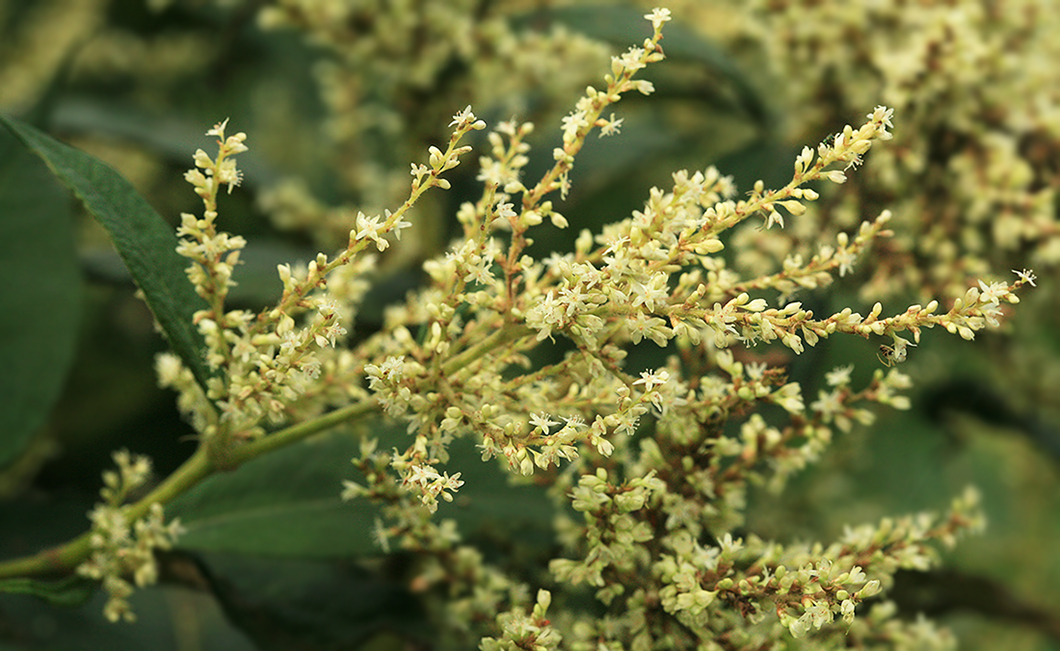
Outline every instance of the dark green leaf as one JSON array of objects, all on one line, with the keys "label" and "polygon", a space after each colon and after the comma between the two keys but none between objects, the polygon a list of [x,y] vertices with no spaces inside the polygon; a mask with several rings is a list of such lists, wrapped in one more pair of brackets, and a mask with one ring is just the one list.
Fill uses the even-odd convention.
[{"label": "dark green leaf", "polygon": [[22,651],[164,651],[181,651],[193,648],[202,651],[252,651],[257,648],[238,630],[225,621],[216,603],[206,595],[180,587],[156,585],[134,591],[129,600],[137,619],[135,623],[110,623],[102,613],[107,596],[102,590],[97,590],[93,598],[78,608],[56,608],[37,600],[16,595],[0,594],[0,611],[3,615],[3,626],[0,630],[0,648]]},{"label": "dark green leaf", "polygon": [[[368,569],[343,561],[312,561],[213,554],[200,555],[199,566],[213,595],[222,605],[229,620],[250,636],[262,651],[323,651],[367,648],[366,644],[381,634],[405,641],[429,639],[431,630],[424,606],[410,590],[400,571],[400,563],[385,564]],[[409,648],[407,643],[393,648]]]},{"label": "dark green leaf", "polygon": [[359,442],[353,436],[332,434],[280,450],[250,462],[230,473],[213,476],[176,500],[167,509],[167,515],[179,516],[186,530],[177,543],[181,549],[309,558],[324,558],[368,554],[378,551],[368,534],[375,518],[376,509],[365,501],[341,502],[342,479],[352,479],[356,472],[349,460],[358,454]]},{"label": "dark green leaf", "polygon": [[43,165],[8,134],[0,132],[0,275],[5,281],[0,297],[0,396],[0,467],[19,455],[50,412],[60,392],[73,356],[82,301],[82,282],[78,268],[69,201]]},{"label": "dark green leaf", "polygon": [[[168,515],[179,516],[187,531],[177,542],[181,549],[307,558],[334,558],[376,554],[380,551],[370,536],[378,510],[365,500],[341,501],[342,479],[362,480],[350,460],[359,454],[360,438],[351,435],[335,433],[278,451],[248,463],[231,473],[213,476],[173,502],[167,509]],[[517,523],[550,527],[553,510],[542,490],[531,486],[509,486],[503,472],[492,462],[482,463],[469,441],[454,442],[451,459],[444,469],[451,473],[460,472],[465,483],[453,504],[442,503],[436,517],[456,519],[463,532],[470,533],[493,525],[508,530]],[[409,442],[401,427],[379,425],[375,431],[381,434],[380,448],[405,447]]]},{"label": "dark green leaf", "polygon": [[192,314],[207,307],[205,301],[194,292],[185,275],[186,260],[176,253],[177,240],[173,228],[162,219],[128,182],[110,167],[93,157],[68,146],[22,122],[0,115],[0,121],[30,149],[44,160],[59,179],[80,199],[87,209],[106,229],[146,299],[174,351],[191,371],[200,385],[204,387],[210,374],[201,354],[203,342],[192,323]]}]

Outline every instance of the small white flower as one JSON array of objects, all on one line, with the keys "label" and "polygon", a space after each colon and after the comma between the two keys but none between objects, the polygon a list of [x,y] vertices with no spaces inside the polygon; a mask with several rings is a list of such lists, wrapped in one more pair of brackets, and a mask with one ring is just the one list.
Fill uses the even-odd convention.
[{"label": "small white flower", "polygon": [[599,137],[609,136],[620,132],[620,128],[625,119],[622,118],[616,119],[613,112],[608,120],[603,120],[603,123],[600,127],[600,132]]},{"label": "small white flower", "polygon": [[641,372],[641,379],[634,381],[633,384],[637,385],[644,384],[646,393],[653,391],[655,387],[665,385],[669,379],[669,374],[665,369],[661,369],[655,372]]},{"label": "small white flower", "polygon": [[1033,287],[1035,286],[1036,275],[1030,269],[1024,269],[1021,271],[1012,270],[1020,279],[1022,281],[1029,284]]},{"label": "small white flower", "polygon": [[867,115],[869,119],[878,124],[878,134],[881,140],[889,140],[894,136],[886,130],[894,127],[891,121],[894,111],[890,108],[882,106],[877,106],[874,110],[874,112]]},{"label": "small white flower", "polygon": [[653,28],[655,31],[659,31],[663,23],[671,20],[671,13],[669,9],[656,7],[650,14],[645,14],[644,18],[652,22]]},{"label": "small white flower", "polygon": [[214,125],[211,129],[207,131],[205,135],[210,136],[216,136],[220,138],[224,138],[224,131],[230,118],[226,118],[225,120]]},{"label": "small white flower", "polygon": [[851,374],[854,367],[852,364],[844,367],[837,367],[826,374],[826,381],[829,386],[837,386],[849,384],[851,380]]},{"label": "small white flower", "polygon": [[559,423],[551,420],[549,415],[545,413],[533,414],[530,417],[530,422],[535,428],[539,428],[543,433],[547,434],[553,426],[559,425]]},{"label": "small white flower", "polygon": [[989,303],[996,305],[1008,294],[1008,288],[1007,283],[1001,282],[995,282],[988,285],[981,280],[978,281],[980,289],[980,299],[982,302]]},{"label": "small white flower", "polygon": [[517,214],[513,209],[513,203],[497,203],[497,213],[498,217],[505,219],[515,218]]},{"label": "small white flower", "polygon": [[411,223],[402,219],[398,219],[392,227],[392,229],[397,239],[400,240],[401,238],[401,230],[412,227]]},{"label": "small white flower", "polygon": [[475,117],[470,104],[462,111],[454,115],[452,120],[448,126],[456,126],[459,128],[460,125],[466,124],[474,121]]},{"label": "small white flower", "polygon": [[834,260],[839,263],[839,269],[840,277],[844,277],[848,273],[852,273],[857,257],[854,253],[846,249],[841,249],[834,254]]}]

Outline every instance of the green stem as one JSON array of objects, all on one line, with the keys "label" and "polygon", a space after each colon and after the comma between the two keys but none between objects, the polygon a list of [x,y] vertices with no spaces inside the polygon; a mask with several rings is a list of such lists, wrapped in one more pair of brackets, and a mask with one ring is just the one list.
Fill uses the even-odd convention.
[{"label": "green stem", "polygon": [[303,440],[315,434],[368,414],[378,410],[379,406],[375,398],[369,398],[359,402],[348,405],[310,421],[292,426],[234,448],[231,454],[231,459],[234,466],[239,466],[246,462],[275,450]]},{"label": "green stem", "polygon": [[[60,546],[44,550],[33,555],[0,563],[0,578],[5,578],[62,574],[70,572],[91,554],[90,536],[92,532],[87,532]],[[126,512],[131,521],[141,517],[149,511],[151,505],[155,502],[165,504],[198,483],[213,472],[213,467],[209,460],[206,447],[200,447],[189,459],[145,497],[127,508]]]},{"label": "green stem", "polygon": [[481,341],[448,360],[442,367],[444,372],[449,375],[456,373],[469,365],[473,361],[482,357],[485,353],[534,333],[528,326],[511,324],[503,326]]},{"label": "green stem", "polygon": [[[315,434],[379,410],[376,399],[369,398],[328,413],[311,421],[294,425],[259,439],[232,448],[224,469],[231,470],[253,459],[303,440]],[[33,555],[0,562],[0,579],[18,577],[58,575],[71,572],[91,554],[90,531],[62,545],[41,551]],[[146,496],[125,509],[130,521],[143,517],[154,503],[166,504],[221,469],[211,459],[208,446],[200,446],[190,458]],[[490,351],[532,333],[532,329],[519,325],[509,325],[499,329],[475,345],[449,360],[442,368],[447,374],[455,373]]]},{"label": "green stem", "polygon": [[[233,448],[225,469],[232,469],[264,454],[300,441],[314,434],[367,414],[378,409],[377,401],[368,399],[331,412],[310,422],[297,424],[258,440]],[[41,551],[33,555],[0,562],[0,579],[18,577],[58,575],[69,573],[91,554],[90,532],[86,532],[62,545]],[[207,446],[201,446],[190,458],[146,496],[125,509],[129,520],[135,520],[147,514],[153,503],[166,504],[220,469],[211,461]]]}]

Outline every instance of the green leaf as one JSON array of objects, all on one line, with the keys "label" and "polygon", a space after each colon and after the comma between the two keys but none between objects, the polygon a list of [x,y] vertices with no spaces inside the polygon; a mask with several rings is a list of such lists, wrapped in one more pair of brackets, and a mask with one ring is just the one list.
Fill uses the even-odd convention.
[{"label": "green leaf", "polygon": [[0,610],[3,614],[4,627],[0,637],[0,650],[25,651],[163,651],[186,651],[191,648],[201,651],[251,651],[258,649],[241,632],[226,621],[219,607],[209,596],[182,586],[155,585],[133,591],[129,599],[137,619],[134,624],[109,622],[101,615],[107,598],[103,590],[96,590],[93,598],[79,607],[58,608],[40,601],[14,595],[0,594]]},{"label": "green leaf", "polygon": [[82,303],[82,281],[78,267],[69,201],[42,164],[7,134],[0,132],[0,275],[4,280],[0,311],[0,409],[0,467],[9,463],[22,452],[33,434],[45,421],[60,393],[74,354]]},{"label": "green leaf", "polygon": [[187,261],[175,252],[178,242],[173,228],[116,171],[97,159],[62,143],[23,122],[1,115],[0,122],[27,147],[45,161],[54,174],[70,189],[107,231],[145,297],[173,350],[193,373],[197,382],[204,388],[210,373],[201,354],[204,342],[192,324],[192,314],[208,305],[194,291],[184,272]]},{"label": "green leaf", "polygon": [[[167,506],[167,515],[180,517],[186,531],[177,542],[180,549],[307,558],[334,558],[380,554],[370,534],[379,511],[366,500],[341,501],[342,480],[363,480],[349,461],[360,454],[360,437],[336,432],[278,451],[249,462],[232,473],[212,476]],[[451,459],[444,469],[451,473],[460,472],[465,483],[452,503],[441,503],[436,517],[456,519],[463,533],[472,533],[491,525],[510,531],[512,526],[526,525],[550,528],[553,510],[542,489],[531,486],[509,486],[504,472],[492,462],[483,463],[470,441],[458,440],[451,447]],[[405,448],[410,440],[401,427],[375,422],[372,431],[380,435],[380,449]]]},{"label": "green leaf", "polygon": [[98,582],[75,575],[56,581],[45,581],[23,578],[0,580],[0,593],[19,594],[34,596],[39,598],[54,606],[73,607],[83,605],[92,597],[98,586]]},{"label": "green leaf", "polygon": [[269,454],[247,463],[234,472],[212,476],[167,506],[167,516],[179,516],[186,531],[177,542],[180,549],[310,558],[324,558],[368,554],[378,551],[368,535],[376,514],[375,508],[363,499],[344,504],[340,498],[342,479],[352,479],[356,472],[350,461],[359,451],[359,440],[349,435],[329,434]]},{"label": "green leaf", "polygon": [[385,648],[419,648],[430,638],[432,631],[426,610],[398,569],[401,561],[385,563],[368,562],[369,568],[343,560],[314,560],[262,558],[224,554],[200,554],[198,565],[211,592],[222,606],[229,621],[242,629],[262,651],[287,651],[335,649],[367,649],[370,642],[381,635],[406,643]]}]

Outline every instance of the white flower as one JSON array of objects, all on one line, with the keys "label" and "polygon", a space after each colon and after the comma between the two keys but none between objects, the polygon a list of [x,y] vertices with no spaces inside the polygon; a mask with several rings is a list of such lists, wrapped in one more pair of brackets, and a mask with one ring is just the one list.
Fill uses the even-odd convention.
[{"label": "white flower", "polygon": [[991,303],[995,305],[999,304],[1001,299],[1008,295],[1008,288],[1007,283],[1001,282],[995,282],[988,285],[981,280],[978,281],[980,289],[980,301],[987,303]]},{"label": "white flower", "polygon": [[838,389],[830,392],[819,391],[818,399],[810,405],[811,409],[815,412],[819,414],[826,423],[831,421],[835,415],[840,414],[845,408],[840,397],[840,392]]},{"label": "white flower", "polygon": [[497,203],[497,217],[505,219],[509,219],[517,216],[517,213],[513,209],[513,203]]},{"label": "white flower", "polygon": [[785,226],[782,214],[773,207],[770,204],[767,208],[767,216],[766,229],[771,228],[773,224],[778,224],[782,229]]},{"label": "white flower", "polygon": [[905,361],[907,354],[906,347],[915,347],[916,345],[900,337],[894,337],[893,351],[892,356],[894,361],[898,363]]},{"label": "white flower", "polygon": [[539,414],[532,414],[530,417],[530,421],[533,426],[540,429],[543,433],[547,434],[553,426],[559,425],[559,422],[551,421],[550,416],[546,413]]},{"label": "white flower", "polygon": [[220,138],[224,138],[224,131],[229,120],[229,117],[224,120],[214,125],[211,129],[207,131],[205,135],[210,136],[216,136]]},{"label": "white flower", "polygon": [[404,372],[404,356],[389,356],[383,363],[379,369],[384,376],[389,380],[393,380],[401,378]]},{"label": "white flower", "polygon": [[633,384],[635,385],[644,384],[646,392],[651,392],[655,387],[664,385],[669,379],[669,374],[665,369],[661,369],[651,373],[646,371],[641,373],[641,379],[634,381]]},{"label": "white flower", "polygon": [[844,367],[837,367],[826,374],[826,381],[829,386],[838,386],[848,384],[851,380],[851,374],[854,367],[852,364]]},{"label": "white flower", "polygon": [[893,109],[882,106],[877,106],[874,110],[874,112],[867,115],[868,118],[879,125],[877,128],[879,136],[881,140],[888,140],[894,136],[886,130],[893,127],[891,120],[893,116]]},{"label": "white flower", "polygon": [[761,380],[764,376],[764,374],[768,367],[765,363],[752,362],[745,364],[745,371],[749,380]]},{"label": "white flower", "polygon": [[455,126],[459,127],[460,126],[474,121],[475,117],[470,104],[462,111],[454,115],[452,120],[449,124],[450,127]]},{"label": "white flower", "polygon": [[600,132],[599,137],[610,136],[608,135],[619,134],[621,125],[625,121],[622,118],[616,119],[613,112],[608,120],[603,120],[603,123],[600,127]]},{"label": "white flower", "polygon": [[657,33],[659,31],[663,23],[671,20],[671,13],[669,9],[656,7],[650,14],[645,14],[644,18],[652,22],[653,28]]},{"label": "white flower", "polygon": [[1011,270],[1020,278],[1020,280],[1034,287],[1036,278],[1035,274],[1031,270],[1027,269],[1023,269],[1022,271]]},{"label": "white flower", "polygon": [[848,272],[852,273],[854,264],[857,258],[856,254],[846,249],[841,249],[834,254],[834,260],[839,263],[839,272],[841,277],[844,277]]},{"label": "white flower", "polygon": [[584,111],[575,111],[562,118],[563,142],[567,145],[575,140],[578,130],[589,125]]},{"label": "white flower", "polygon": [[401,238],[401,231],[404,229],[409,228],[413,225],[409,222],[399,218],[393,225],[392,229],[397,239],[400,240]]}]

